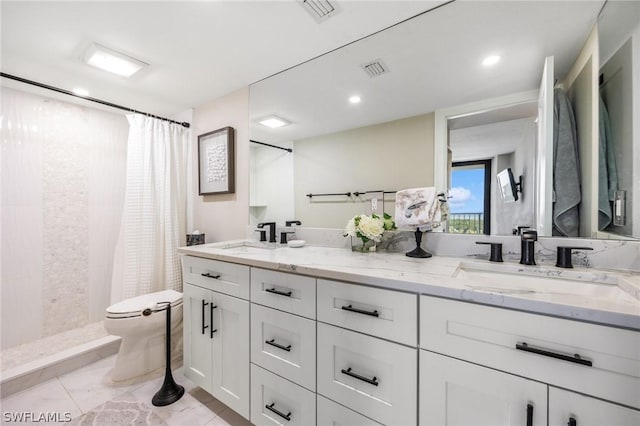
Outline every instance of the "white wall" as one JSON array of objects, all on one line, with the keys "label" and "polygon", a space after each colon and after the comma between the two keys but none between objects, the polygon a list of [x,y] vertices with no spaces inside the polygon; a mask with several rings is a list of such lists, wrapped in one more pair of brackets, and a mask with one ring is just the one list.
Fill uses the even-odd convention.
[{"label": "white wall", "polygon": [[[248,133],[249,99],[249,88],[247,87],[194,109],[193,117],[192,150],[192,182],[195,182],[192,198],[193,202],[191,223],[192,227],[205,233],[205,242],[211,242],[242,238],[246,236],[246,228],[249,221],[248,205],[249,201],[249,137]],[[233,127],[235,131],[235,193],[198,196],[197,136],[227,126]]]},{"label": "white wall", "polygon": [[[492,159],[491,194],[491,233],[495,235],[509,235],[514,227],[521,225],[533,226],[534,181],[535,177],[535,140],[536,134],[535,117],[526,118],[459,129],[450,130],[450,145],[453,162]],[[507,159],[516,179],[523,174],[524,187],[522,192],[519,196],[519,200],[513,203],[504,203],[499,195],[495,177],[505,166]]]},{"label": "white wall", "polygon": [[[294,148],[295,210],[296,217],[306,226],[336,228],[342,228],[354,214],[368,213],[370,209],[367,197],[315,197],[310,199],[305,194],[356,192],[380,190],[393,191],[408,188],[433,185],[433,113],[297,141]],[[386,203],[388,212],[393,215],[393,203]],[[394,199],[393,193],[389,198]]]},{"label": "white wall", "polygon": [[[250,224],[255,225],[261,222],[275,221],[280,225],[284,225],[284,221],[295,219],[294,206],[294,152],[289,152],[275,148],[260,145],[251,143],[250,148]],[[276,144],[285,148],[293,148],[293,141]]]},{"label": "white wall", "polygon": [[[634,175],[637,176],[639,166],[634,166],[633,131],[633,108],[632,39],[629,39],[606,63],[601,66],[601,73],[604,77],[604,83],[599,90],[604,102],[607,107],[611,130],[611,138],[609,142],[612,146],[615,153],[618,182],[617,189],[626,191],[626,199],[627,205],[625,211],[627,215],[625,226],[617,226],[611,225],[605,230],[615,234],[631,236],[634,219],[634,195],[633,191]],[[604,191],[600,187],[599,192]]]},{"label": "white wall", "polygon": [[2,244],[1,257],[2,349],[101,320],[109,303],[113,255],[120,222],[125,188],[126,152],[128,125],[124,115],[79,106],[7,88],[2,88],[2,155],[1,164],[2,192]]}]

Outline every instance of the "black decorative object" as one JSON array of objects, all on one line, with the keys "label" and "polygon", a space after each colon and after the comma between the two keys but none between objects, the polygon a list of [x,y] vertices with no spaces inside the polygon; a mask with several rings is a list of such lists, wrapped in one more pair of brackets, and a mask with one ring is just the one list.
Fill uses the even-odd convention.
[{"label": "black decorative object", "polygon": [[570,362],[587,366],[592,367],[593,365],[592,361],[582,358],[579,354],[575,354],[572,356],[558,353],[539,348],[529,346],[526,342],[516,344],[515,348],[519,350],[549,357]]},{"label": "black decorative object", "polygon": [[482,242],[477,241],[476,244],[481,245],[490,245],[490,249],[491,251],[489,260],[492,262],[503,262],[502,253],[502,243]]},{"label": "black decorative object", "polygon": [[347,368],[349,369],[341,369],[341,373],[370,384],[374,386],[379,386],[378,378],[374,376],[374,377],[370,379],[353,372],[351,367]]},{"label": "black decorative object", "polygon": [[416,245],[415,249],[411,251],[406,253],[406,256],[410,257],[419,258],[428,258],[432,257],[432,254],[427,252],[421,248],[422,235],[422,231],[418,228],[416,228],[415,235]]},{"label": "black decorative object", "polygon": [[529,229],[521,232],[521,255],[520,264],[529,265],[536,265],[535,260],[535,243],[538,238],[537,231]]},{"label": "black decorative object", "polygon": [[205,234],[186,234],[186,244],[187,246],[200,245],[205,243]]},{"label": "black decorative object", "polygon": [[183,386],[179,385],[174,381],[171,370],[171,302],[160,302],[167,304],[166,311],[166,359],[165,378],[160,390],[152,397],[152,404],[155,406],[164,406],[169,405],[179,400],[184,394],[185,390]]},{"label": "black decorative object", "polygon": [[579,247],[561,246],[557,246],[557,259],[556,266],[563,268],[573,268],[572,261],[572,249],[581,250],[593,250],[593,248],[587,247]]}]

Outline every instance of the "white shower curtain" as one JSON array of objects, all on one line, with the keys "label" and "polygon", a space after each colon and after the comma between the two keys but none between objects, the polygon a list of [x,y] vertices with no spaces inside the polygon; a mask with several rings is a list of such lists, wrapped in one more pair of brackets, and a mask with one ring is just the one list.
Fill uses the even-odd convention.
[{"label": "white shower curtain", "polygon": [[127,115],[130,126],[127,151],[127,172],[125,201],[119,238],[115,254],[111,298],[112,303],[134,296],[167,289],[182,290],[180,263],[176,248],[185,244],[185,219],[187,163],[190,131],[179,125],[137,114]]}]

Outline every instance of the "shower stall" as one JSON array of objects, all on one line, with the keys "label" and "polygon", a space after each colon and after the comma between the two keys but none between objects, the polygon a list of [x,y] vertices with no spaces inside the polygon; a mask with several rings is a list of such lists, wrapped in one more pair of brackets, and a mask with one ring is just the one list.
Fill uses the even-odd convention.
[{"label": "shower stall", "polygon": [[78,105],[2,86],[0,123],[1,147],[1,259],[0,276],[2,375],[38,359],[98,339],[104,339],[107,334],[102,325],[105,309],[110,303],[114,251],[120,228],[125,189],[128,123],[124,115]]}]

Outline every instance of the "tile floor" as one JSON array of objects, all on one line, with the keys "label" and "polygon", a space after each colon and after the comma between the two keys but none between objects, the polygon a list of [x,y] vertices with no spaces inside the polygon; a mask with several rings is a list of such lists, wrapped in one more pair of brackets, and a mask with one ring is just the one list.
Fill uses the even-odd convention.
[{"label": "tile floor", "polygon": [[[249,422],[185,378],[181,368],[174,370],[173,375],[176,382],[185,387],[185,395],[176,403],[163,407],[152,407],[151,400],[154,394],[159,390],[164,376],[158,373],[130,383],[115,385],[109,382],[109,372],[115,364],[115,355],[91,364],[0,400],[1,420],[2,424],[18,424],[7,422],[5,413],[28,412],[38,413],[47,412],[58,412],[63,419],[65,413],[70,413],[73,419],[114,398],[141,401],[153,408],[153,412],[165,420],[168,425],[183,426],[250,426]],[[33,425],[56,424],[60,425],[65,423],[54,423],[34,422]]]}]

